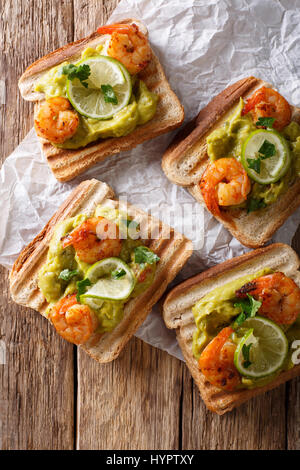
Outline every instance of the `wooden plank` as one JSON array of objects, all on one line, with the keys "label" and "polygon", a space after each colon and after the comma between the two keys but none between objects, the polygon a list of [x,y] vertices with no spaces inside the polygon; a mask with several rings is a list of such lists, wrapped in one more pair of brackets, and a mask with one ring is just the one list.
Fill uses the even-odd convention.
[{"label": "wooden plank", "polygon": [[183,364],[177,359],[134,338],[124,350],[119,358],[112,363],[100,365],[83,353],[79,351],[78,364],[78,382],[79,386],[78,405],[77,449],[178,449],[180,445],[180,401]]},{"label": "wooden plank", "polygon": [[260,397],[255,398],[232,412],[221,416],[216,415],[208,410],[201,399],[200,394],[191,377],[187,368],[184,374],[184,385],[182,412],[183,419],[182,432],[182,449],[221,450],[280,449],[285,449],[285,385]]},{"label": "wooden plank", "polygon": [[92,0],[86,1],[78,0],[74,0],[74,36],[75,40],[86,36],[90,33],[94,31],[101,25],[105,24],[107,20],[119,2],[119,0]]},{"label": "wooden plank", "polygon": [[[0,365],[0,449],[72,449],[74,445],[74,412],[73,347],[60,339],[48,322],[35,312],[19,307],[12,302],[9,297],[7,272],[1,267],[2,293],[0,300],[0,336],[6,347],[6,365]],[[2,160],[13,150],[33,125],[33,105],[21,99],[18,91],[17,82],[20,75],[29,64],[40,56],[61,45],[72,40],[73,36],[72,20],[73,16],[73,1],[53,1],[3,0],[0,4],[0,36],[2,51],[0,55],[1,85],[5,84],[5,101],[1,93],[1,102],[6,101],[6,104],[0,104],[1,136],[1,154]]]}]

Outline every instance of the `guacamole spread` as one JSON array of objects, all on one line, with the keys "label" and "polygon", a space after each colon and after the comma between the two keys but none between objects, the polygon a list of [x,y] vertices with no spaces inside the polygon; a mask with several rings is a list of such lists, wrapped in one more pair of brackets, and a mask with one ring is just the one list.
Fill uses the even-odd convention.
[{"label": "guacamole spread", "polygon": [[[46,262],[39,272],[38,279],[38,285],[47,301],[50,309],[64,296],[77,292],[77,282],[85,278],[87,272],[91,265],[80,260],[72,246],[63,247],[61,241],[65,236],[87,219],[87,215],[78,215],[78,216],[66,219],[57,225],[50,243]],[[132,221],[128,219],[126,214],[114,208],[98,205],[94,213],[95,217],[104,217],[115,222],[119,227],[122,240],[122,248],[119,258],[129,265],[134,275],[135,281],[135,286],[129,298],[135,297],[145,291],[153,282],[156,270],[156,263],[139,263],[135,262],[134,251],[136,247],[144,247],[144,242],[139,238],[135,240],[130,238],[128,227]],[[112,331],[121,320],[123,316],[124,306],[128,299],[120,301],[112,300],[100,301],[97,307],[97,300],[92,307],[99,321],[97,332],[101,333]],[[67,281],[62,278],[61,273],[65,270],[71,271],[75,274],[71,279]]]},{"label": "guacamole spread", "polygon": [[[221,127],[214,130],[207,138],[207,154],[212,161],[220,158],[231,157],[241,160],[241,153],[243,144],[250,134],[257,129],[252,119],[251,115],[247,114],[243,116],[242,112],[244,105],[244,101],[240,97],[240,102],[232,114]],[[281,131],[281,135],[286,139],[290,148],[292,164],[286,174],[277,182],[270,184],[260,184],[251,180],[252,185],[251,190],[248,196],[248,201],[252,199],[261,203],[257,207],[264,207],[275,202],[281,194],[284,194],[300,175],[300,125],[293,121]]]},{"label": "guacamole spread", "polygon": [[[119,137],[124,136],[130,133],[138,126],[144,124],[153,118],[156,112],[158,96],[150,91],[142,80],[132,77],[132,81],[134,81],[132,95],[128,104],[110,119],[105,120],[93,119],[80,115],[80,120],[78,128],[76,132],[72,137],[61,144],[56,144],[57,147],[68,149],[76,149],[85,146],[94,141],[111,137]],[[65,62],[52,68],[42,76],[36,84],[35,91],[40,92],[45,94],[46,99],[58,96],[68,98],[66,89],[67,81],[67,76],[62,73],[63,67],[69,64]],[[102,46],[98,46],[96,49],[90,48],[85,49],[82,54],[82,60],[88,57],[100,55],[103,51]]]}]

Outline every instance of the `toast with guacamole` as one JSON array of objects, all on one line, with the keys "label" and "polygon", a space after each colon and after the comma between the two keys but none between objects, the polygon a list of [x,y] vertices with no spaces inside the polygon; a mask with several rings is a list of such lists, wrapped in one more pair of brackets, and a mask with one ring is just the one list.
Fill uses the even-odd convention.
[{"label": "toast with guacamole", "polygon": [[178,341],[189,369],[199,389],[206,406],[212,411],[220,415],[230,411],[253,397],[264,393],[295,377],[300,375],[300,285],[299,258],[290,246],[279,243],[261,248],[227,261],[191,278],[174,288],[168,295],[163,306],[163,314],[165,323],[168,328],[175,329]]},{"label": "toast with guacamole", "polygon": [[49,320],[60,336],[71,343],[79,346],[98,362],[103,363],[114,360],[151,311],[152,307],[159,299],[169,284],[175,277],[192,253],[192,242],[168,226],[144,212],[124,202],[113,199],[114,194],[111,188],[98,180],[92,179],[83,182],[77,186],[43,229],[29,245],[24,248],[15,263],[10,274],[10,290],[12,298],[18,304],[35,309]]},{"label": "toast with guacamole", "polygon": [[285,98],[269,84],[254,77],[248,77],[231,85],[214,98],[183,130],[179,132],[163,156],[162,167],[168,178],[176,184],[186,187],[191,194],[245,246],[256,248],[264,245],[300,204],[300,116],[299,109],[289,104]]},{"label": "toast with guacamole", "polygon": [[160,63],[149,43],[147,28],[137,20],[124,20],[117,24],[102,26],[88,37],[69,44],[43,57],[28,67],[19,80],[19,88],[23,99],[35,102],[34,126],[49,165],[58,181],[66,181],[75,177],[93,165],[111,155],[131,149],[143,142],[178,127],[184,119],[184,110],[178,99],[170,87]]}]

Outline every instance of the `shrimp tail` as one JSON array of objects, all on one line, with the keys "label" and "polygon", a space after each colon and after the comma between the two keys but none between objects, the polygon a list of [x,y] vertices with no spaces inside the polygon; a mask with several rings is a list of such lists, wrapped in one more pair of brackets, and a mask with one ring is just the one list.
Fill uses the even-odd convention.
[{"label": "shrimp tail", "polygon": [[215,216],[221,216],[221,214],[217,198],[215,189],[210,187],[207,183],[204,178],[200,182],[199,186],[203,196],[206,205],[208,210]]},{"label": "shrimp tail", "polygon": [[130,24],[121,24],[115,23],[117,24],[106,25],[102,26],[97,29],[98,34],[111,34],[114,32],[124,33],[125,34],[131,31],[132,31],[133,26],[134,27],[138,29],[137,25],[133,24],[129,25]]}]

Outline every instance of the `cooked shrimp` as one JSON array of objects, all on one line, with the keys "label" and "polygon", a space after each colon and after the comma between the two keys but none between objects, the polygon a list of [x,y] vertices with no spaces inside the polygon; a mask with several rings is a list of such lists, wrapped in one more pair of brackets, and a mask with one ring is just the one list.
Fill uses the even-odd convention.
[{"label": "cooked shrimp", "polygon": [[204,173],[200,182],[200,188],[207,207],[214,215],[220,215],[220,211],[219,206],[229,206],[241,204],[246,200],[247,196],[251,189],[251,184],[248,176],[242,165],[234,158],[221,158],[211,163],[210,163]]},{"label": "cooked shrimp", "polygon": [[148,40],[145,35],[141,32],[136,24],[114,24],[112,25],[108,25],[101,27],[97,30],[99,34],[111,34],[109,45],[107,51],[108,55],[116,59],[123,64],[132,75],[136,74],[146,67],[149,63],[151,59],[151,49]]},{"label": "cooked shrimp", "polygon": [[231,327],[226,327],[209,343],[203,351],[199,359],[199,368],[209,382],[215,386],[230,391],[235,390],[240,383],[241,382],[240,375],[234,365],[234,356],[236,345],[230,340],[230,336],[234,331]]},{"label": "cooked shrimp", "polygon": [[76,133],[79,123],[79,117],[76,111],[72,107],[68,99],[61,97],[54,97],[43,102],[39,107],[35,116],[35,122],[34,120],[35,129],[38,135],[54,143],[60,144],[70,138]]},{"label": "cooked shrimp", "polygon": [[275,129],[280,130],[289,124],[291,120],[291,108],[289,104],[282,95],[281,95],[276,91],[270,88],[265,87],[261,87],[248,99],[242,112],[242,115],[249,113],[253,116],[252,117],[255,124],[259,117],[271,117],[275,118],[273,126]]},{"label": "cooked shrimp", "polygon": [[61,240],[63,248],[72,245],[79,259],[87,263],[92,264],[102,259],[110,257],[119,256],[122,246],[122,241],[119,236],[119,230],[117,226],[114,222],[108,220],[103,217],[94,217],[86,220]]},{"label": "cooked shrimp", "polygon": [[85,343],[90,337],[95,330],[98,324],[97,318],[93,311],[86,305],[79,304],[76,299],[76,294],[69,295],[61,299],[51,310],[49,314],[49,318],[52,322],[58,333],[66,340],[77,345]]},{"label": "cooked shrimp", "polygon": [[300,313],[300,289],[294,281],[279,271],[275,273],[262,276],[246,284],[236,292],[236,297],[241,298],[246,297],[247,294],[251,295],[257,300],[262,302],[259,312],[260,315],[267,317],[279,324],[284,324],[286,325],[294,323]]}]

